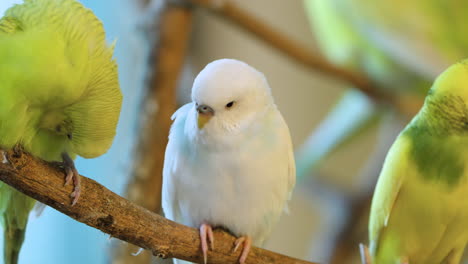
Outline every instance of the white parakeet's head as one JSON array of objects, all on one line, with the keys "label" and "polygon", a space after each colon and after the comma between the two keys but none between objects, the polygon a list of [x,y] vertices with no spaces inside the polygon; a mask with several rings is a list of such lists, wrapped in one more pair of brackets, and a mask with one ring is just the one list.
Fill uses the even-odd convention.
[{"label": "white parakeet's head", "polygon": [[258,116],[263,115],[267,109],[274,105],[273,99],[271,95],[271,90],[263,74],[247,64],[238,60],[230,59],[220,59],[210,63],[199,73],[194,82],[192,90],[192,97],[195,107],[198,130],[210,133],[224,134],[229,133],[235,133],[252,124]]}]

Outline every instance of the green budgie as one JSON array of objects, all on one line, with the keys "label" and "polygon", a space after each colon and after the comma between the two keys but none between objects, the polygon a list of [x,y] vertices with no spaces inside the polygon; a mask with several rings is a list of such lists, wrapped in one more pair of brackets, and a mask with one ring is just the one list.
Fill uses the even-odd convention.
[{"label": "green budgie", "polygon": [[466,16],[468,12],[468,5],[467,1],[451,0],[440,1],[428,0],[415,0],[411,1],[399,0],[390,1],[380,0],[332,0],[344,15],[351,26],[355,31],[371,45],[377,48],[407,69],[412,70],[428,78],[434,78],[449,65],[464,58],[468,44],[468,38],[466,34]]},{"label": "green budgie", "polygon": [[[331,62],[364,74],[374,82],[378,91],[395,96],[394,102],[400,111],[411,115],[419,109],[425,94],[436,76],[450,65],[468,56],[468,36],[466,26],[466,18],[468,14],[468,1],[450,0],[395,0],[391,1],[379,0],[304,0],[305,8],[320,49]],[[310,174],[310,170],[328,155],[368,129],[384,114],[388,114],[387,108],[374,105],[364,99],[356,100],[360,93],[348,90],[321,124],[319,129],[312,134],[296,157],[298,177]],[[353,115],[341,114],[340,108],[343,104],[347,106],[345,113],[353,112]],[[363,108],[367,108],[364,114],[358,114]],[[326,132],[332,129],[333,133]]]},{"label": "green budgie", "polygon": [[465,164],[468,157],[468,88],[468,59],[450,67],[437,78],[429,92],[420,111],[400,134],[389,151],[377,184],[372,202],[369,225],[370,254],[366,263],[384,264],[404,263],[419,264],[459,263],[468,239],[468,168]]},{"label": "green budgie", "polygon": [[[410,67],[397,56],[385,49],[374,35],[383,32],[380,23],[384,18],[378,21],[373,20],[369,17],[365,16],[366,12],[375,11],[378,15],[382,10],[375,2],[381,3],[385,1],[361,0],[332,0],[328,1],[314,0],[304,0],[307,12],[317,38],[318,44],[329,60],[336,64],[363,72],[382,88],[400,93],[408,93],[425,94],[431,82],[441,70],[451,64],[461,59],[460,54],[464,54],[464,49],[455,50],[459,53],[453,58],[451,63],[435,65],[440,71],[436,73],[427,74],[418,68]],[[393,1],[385,5],[394,5],[385,9],[386,12],[392,12],[397,15],[401,14],[402,6],[407,5],[408,1],[398,1],[401,5],[397,9]],[[411,24],[411,18],[414,22],[415,17],[401,16],[397,19],[402,24]],[[393,30],[402,34],[406,34],[400,27]],[[429,23],[428,19],[420,23]],[[383,33],[383,37],[391,38]],[[434,45],[433,49],[437,49],[434,43],[429,42]],[[370,6],[375,8],[369,11]],[[423,0],[414,0],[420,2]]]},{"label": "green budgie", "polygon": [[376,0],[332,0],[328,1],[314,0],[304,0],[306,9],[317,37],[319,45],[329,59],[334,63],[357,69],[365,73],[381,87],[401,92],[426,93],[428,86],[433,79],[448,66],[467,56],[468,39],[465,27],[465,19],[468,14],[468,2],[453,0],[440,1],[416,0],[411,1],[399,0],[392,1]]},{"label": "green budgie", "polygon": [[[369,36],[369,32],[379,32],[379,23],[371,21],[367,21],[358,15],[366,10],[359,10],[359,5],[375,6],[376,14],[380,14],[381,11],[374,2],[382,2],[378,0],[304,0],[304,6],[317,41],[318,46],[330,62],[364,74],[377,84],[376,87],[381,88],[378,92],[388,93],[403,98],[397,101],[399,108],[406,112],[414,113],[420,108],[423,97],[436,75],[426,76],[414,69],[405,65],[397,58],[385,50]],[[310,175],[312,169],[336,150],[343,147],[358,136],[378,124],[386,112],[386,108],[374,103],[361,93],[355,90],[347,89],[339,100],[306,142],[299,150],[296,157],[299,178]],[[401,17],[397,19],[402,23],[411,23],[412,17]],[[402,12],[387,6],[386,12],[391,10],[399,14]],[[367,25],[373,29],[365,31],[361,25]],[[462,56],[452,62],[457,61],[466,56]],[[391,0],[387,5],[394,4]],[[448,64],[440,68],[445,68]]]},{"label": "green budgie", "polygon": [[[78,155],[88,159],[103,155],[111,146],[116,130],[122,99],[117,73],[117,66],[113,58],[113,46],[106,44],[104,30],[102,24],[91,11],[74,0],[25,0],[23,4],[12,6],[0,20],[0,147],[4,149],[19,147],[42,159],[49,161],[63,161],[67,176],[66,182],[74,182],[73,204],[77,202],[80,194],[80,180],[72,159]],[[34,204],[34,200],[0,182],[0,213],[5,235],[5,264],[16,263],[24,236],[28,215]]]}]

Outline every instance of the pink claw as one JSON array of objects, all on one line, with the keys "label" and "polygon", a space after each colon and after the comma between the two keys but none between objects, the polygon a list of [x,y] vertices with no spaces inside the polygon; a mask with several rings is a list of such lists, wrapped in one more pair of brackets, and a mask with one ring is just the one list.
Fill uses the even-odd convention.
[{"label": "pink claw", "polygon": [[242,236],[244,237],[239,237],[235,242],[235,246],[233,250],[233,252],[236,252],[240,245],[243,244],[245,244],[244,245],[239,261],[240,264],[244,264],[247,258],[250,251],[252,242],[250,237],[248,236]]},{"label": "pink claw", "polygon": [[70,195],[71,199],[73,197],[72,206],[76,204],[80,196],[81,192],[81,179],[79,174],[75,167],[73,160],[71,159],[67,153],[63,153],[62,155],[64,167],[66,172],[65,184],[63,185],[65,186],[71,183],[72,179],[73,181],[74,187],[73,191]]},{"label": "pink claw", "polygon": [[212,228],[209,224],[203,223],[200,227],[200,234],[202,253],[203,251],[204,263],[206,264],[207,262],[208,245],[207,240],[209,240],[211,250],[215,249],[214,248],[214,238]]}]

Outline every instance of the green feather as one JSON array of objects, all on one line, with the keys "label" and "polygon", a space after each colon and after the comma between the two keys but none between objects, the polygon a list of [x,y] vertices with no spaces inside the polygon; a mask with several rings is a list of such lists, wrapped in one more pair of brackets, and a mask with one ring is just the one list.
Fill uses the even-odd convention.
[{"label": "green feather", "polygon": [[462,97],[450,94],[436,93],[432,89],[426,98],[424,109],[406,130],[402,133],[411,139],[411,156],[421,171],[421,175],[427,179],[437,181],[442,180],[451,185],[456,185],[462,176],[465,169],[463,151],[460,147],[468,143],[468,109]]},{"label": "green feather", "polygon": [[410,127],[405,133],[411,140],[411,158],[416,164],[421,173],[420,175],[426,179],[437,182],[442,181],[451,186],[456,186],[463,175],[465,168],[463,157],[463,151],[458,147],[461,145],[466,145],[468,140],[459,139],[458,137],[453,139],[440,137],[441,138],[434,138],[437,136],[429,135],[426,130],[416,127]]}]

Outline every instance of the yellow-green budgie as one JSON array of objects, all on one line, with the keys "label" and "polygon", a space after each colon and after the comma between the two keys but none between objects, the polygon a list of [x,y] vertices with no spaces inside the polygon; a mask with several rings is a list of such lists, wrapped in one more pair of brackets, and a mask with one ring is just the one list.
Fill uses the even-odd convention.
[{"label": "yellow-green budgie", "polygon": [[373,196],[369,226],[370,254],[374,264],[390,264],[401,263],[420,264],[459,263],[468,239],[468,168],[466,164],[468,156],[468,59],[451,66],[437,78],[425,99],[424,105],[420,111],[398,137],[388,153]]},{"label": "yellow-green budgie", "polygon": [[[458,34],[464,31],[456,31],[452,28],[443,28],[444,25],[437,24],[439,31],[435,31],[424,39],[413,39],[412,45],[403,45],[401,40],[410,34],[409,29],[415,23],[426,25],[428,29],[438,21],[431,22],[431,17],[420,16],[422,11],[425,16],[424,10],[414,10],[420,2],[429,2],[425,0],[404,1],[400,0],[393,1],[369,0],[304,0],[305,6],[320,48],[333,63],[354,69],[364,73],[381,88],[390,90],[395,93],[426,93],[431,81],[447,66],[463,58],[467,50],[461,46],[452,46],[451,57],[443,61],[430,59],[435,56],[439,57],[449,52],[438,46],[439,43],[432,39],[440,38],[445,32],[440,30],[451,30]],[[433,56],[422,57],[425,61],[421,62],[421,57],[399,56],[404,51],[412,50],[419,51],[423,44],[432,48]],[[414,15],[409,15],[407,9],[411,9]],[[388,48],[390,42],[399,44],[391,45],[392,49]],[[448,0],[445,2],[453,2],[456,0]],[[384,26],[393,22],[389,27]],[[397,20],[400,25],[395,25]],[[374,12],[374,16],[368,15]]]},{"label": "yellow-green budgie", "polygon": [[[18,146],[38,157],[48,161],[63,161],[67,176],[66,182],[73,180],[75,187],[72,195],[74,204],[78,199],[80,191],[79,176],[71,160],[78,155],[87,158],[93,158],[104,154],[112,144],[120,112],[122,98],[117,75],[117,66],[113,58],[113,45],[106,45],[105,34],[102,24],[91,11],[74,0],[25,0],[23,4],[12,6],[0,21],[0,148],[9,149]],[[0,184],[0,212],[5,234],[5,264],[17,263],[29,213],[34,204],[33,200],[4,184]]]},{"label": "yellow-green budgie", "polygon": [[[395,100],[398,109],[405,113],[413,113],[418,110],[423,98],[435,77],[449,65],[468,56],[468,46],[460,42],[447,41],[445,46],[441,39],[457,37],[468,40],[465,27],[455,26],[448,21],[463,21],[468,14],[468,1],[448,0],[441,1],[423,0],[395,0],[391,1],[377,0],[304,0],[305,9],[320,49],[332,63],[363,73],[376,84],[376,93],[390,94],[402,100]],[[296,162],[298,170],[298,177],[304,177],[326,157],[372,127],[381,120],[381,116],[389,111],[380,104],[376,104],[356,90],[347,90],[334,106],[332,110],[300,149],[296,156]],[[447,21],[443,20],[450,12],[454,17]],[[435,8],[430,10],[426,7],[431,5]],[[457,10],[456,5],[463,7]],[[418,5],[424,6],[418,9]]]},{"label": "yellow-green budgie", "polygon": [[318,43],[325,55],[334,63],[354,68],[365,73],[381,87],[402,92],[426,92],[428,83],[447,67],[467,56],[468,38],[465,22],[468,11],[468,2],[456,0],[435,1],[431,0],[415,0],[411,1],[401,0],[388,1],[382,0],[304,0],[306,9],[317,37]]}]

